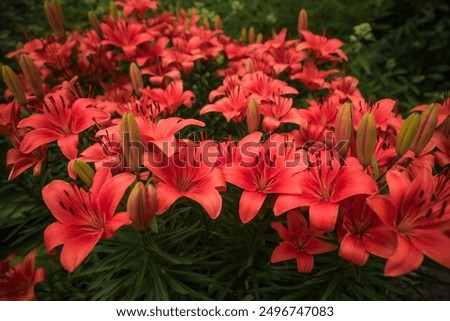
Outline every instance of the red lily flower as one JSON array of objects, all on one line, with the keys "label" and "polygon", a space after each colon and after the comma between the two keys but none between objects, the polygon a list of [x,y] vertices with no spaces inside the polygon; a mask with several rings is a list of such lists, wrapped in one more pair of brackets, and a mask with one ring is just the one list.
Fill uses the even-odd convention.
[{"label": "red lily flower", "polygon": [[372,112],[374,116],[377,128],[379,128],[383,131],[387,131],[388,126],[390,126],[398,131],[400,129],[402,121],[399,115],[394,114],[393,110],[397,103],[395,100],[389,99],[382,99],[376,102],[371,105],[363,99],[357,99],[352,101],[352,106],[354,107],[354,111],[353,118],[354,128],[357,129],[360,121],[364,114],[368,112]]},{"label": "red lily flower", "polygon": [[323,70],[318,70],[317,66],[311,61],[306,61],[301,71],[291,75],[289,78],[293,80],[298,79],[311,91],[317,90],[326,87],[325,79],[330,75],[337,73],[338,71],[337,69]]},{"label": "red lily flower", "polygon": [[227,96],[220,99],[212,104],[209,104],[202,107],[199,113],[201,115],[211,112],[218,112],[222,113],[228,122],[232,120],[237,123],[241,123],[243,120],[250,100],[246,96],[240,85],[227,92]]},{"label": "red lily flower", "polygon": [[61,264],[67,271],[72,272],[80,265],[93,249],[100,239],[107,239],[112,237],[119,228],[131,223],[126,212],[114,213],[124,193],[135,178],[133,174],[123,173],[112,177],[110,168],[100,167],[94,176],[91,188],[87,192],[77,186],[60,180],[53,181],[43,188],[42,193],[44,201],[57,221],[49,225],[44,232],[44,241],[46,249],[50,252],[59,245],[63,245],[61,253]]},{"label": "red lily flower", "polygon": [[343,202],[341,209],[343,215],[342,226],[339,230],[341,240],[340,243],[339,256],[357,265],[362,266],[366,263],[369,257],[369,253],[385,258],[387,258],[394,253],[396,245],[396,235],[386,226],[380,220],[370,207],[366,205],[366,196],[357,195]]},{"label": "red lily flower", "polygon": [[330,231],[334,229],[338,216],[339,204],[342,200],[355,195],[371,195],[377,193],[378,189],[375,180],[364,172],[357,159],[351,157],[346,159],[347,166],[341,166],[338,161],[334,158],[330,161],[331,156],[327,152],[323,152],[318,166],[310,168],[298,176],[303,191],[301,195],[281,195],[274,207],[274,211],[275,215],[279,215],[291,209],[304,206],[309,206],[309,215],[311,226],[319,230]]},{"label": "red lily flower", "polygon": [[111,25],[106,23],[102,23],[101,27],[104,37],[102,44],[107,45],[112,45],[123,50],[124,53],[123,58],[129,62],[133,62],[136,55],[137,46],[143,43],[153,41],[154,37],[148,33],[143,25],[138,23],[130,23],[123,19],[119,19],[116,23]]},{"label": "red lily flower", "polygon": [[322,232],[317,230],[312,227],[308,227],[305,217],[297,210],[292,210],[287,213],[287,230],[280,221],[271,223],[272,228],[276,230],[278,234],[284,241],[274,249],[271,258],[271,262],[276,263],[287,260],[296,259],[299,273],[309,273],[313,270],[314,262],[313,254],[319,254],[329,252],[335,250],[337,246],[321,240],[325,238]]},{"label": "red lily flower", "polygon": [[354,77],[350,76],[340,77],[332,80],[330,84],[325,85],[330,91],[332,95],[337,95],[341,103],[345,103],[349,98],[351,101],[359,99],[363,99],[361,93],[357,87],[359,80]]},{"label": "red lily flower", "polygon": [[207,150],[204,146],[211,146],[214,148],[215,144],[210,141],[204,141],[197,146],[189,146],[193,142],[187,142],[187,148],[183,148],[169,158],[163,154],[149,153],[145,162],[146,167],[155,175],[158,181],[156,186],[157,192],[157,205],[156,214],[161,214],[168,210],[171,205],[177,200],[182,197],[186,197],[200,204],[211,218],[215,219],[219,216],[222,206],[222,199],[218,191],[226,191],[226,184],[221,169],[217,166],[215,162],[209,162],[203,152]]},{"label": "red lily flower", "polygon": [[157,7],[158,3],[157,1],[149,0],[127,0],[124,2],[120,1],[116,1],[115,3],[118,7],[119,6],[123,7],[123,11],[125,16],[128,17],[135,12],[138,17],[143,18],[148,10],[155,10]]},{"label": "red lily flower", "polygon": [[265,101],[260,104],[260,113],[265,116],[262,123],[264,132],[272,132],[283,124],[286,123],[292,123],[300,125],[301,128],[307,125],[307,122],[300,115],[297,108],[292,108],[293,99],[280,96],[275,96],[269,101]]},{"label": "red lily flower", "polygon": [[18,125],[19,128],[32,127],[34,130],[29,131],[23,139],[20,145],[20,151],[27,154],[41,146],[52,142],[57,141],[62,153],[70,160],[76,158],[78,151],[78,134],[96,123],[104,121],[109,117],[101,111],[95,108],[95,100],[91,99],[81,98],[75,100],[61,93],[48,94],[44,99],[44,103],[43,114],[34,114],[20,121]]},{"label": "red lily flower", "polygon": [[423,170],[416,176],[412,182],[404,174],[397,171],[388,171],[386,178],[390,193],[389,196],[383,195],[375,195],[368,198],[367,203],[389,229],[396,233],[397,239],[396,251],[389,258],[386,264],[384,272],[385,276],[399,276],[411,272],[420,266],[426,256],[450,269],[450,238],[447,233],[450,225],[450,208],[447,204],[450,200],[448,195],[443,199],[436,201],[432,199],[436,188],[434,179],[429,171]]},{"label": "red lily flower", "polygon": [[288,86],[286,82],[268,76],[259,70],[258,72],[246,74],[242,79],[242,83],[245,90],[251,95],[250,98],[254,98],[259,101],[264,100],[269,100],[275,95],[277,96],[291,94],[298,94],[298,90],[290,86]]},{"label": "red lily flower", "polygon": [[184,81],[180,80],[173,81],[163,89],[159,88],[149,89],[144,89],[147,95],[160,105],[161,110],[166,112],[171,115],[175,113],[181,105],[185,105],[187,107],[191,107],[195,100],[195,96],[193,92],[189,90],[183,92],[183,82]]},{"label": "red lily flower", "polygon": [[21,174],[26,170],[31,167],[33,167],[33,173],[35,176],[39,176],[44,162],[45,162],[47,154],[47,146],[42,146],[27,154],[20,152],[19,148],[15,148],[8,150],[6,157],[6,166],[10,169],[10,173],[7,180],[12,180]]},{"label": "red lily flower", "polygon": [[35,300],[34,285],[45,280],[45,270],[41,268],[35,270],[35,262],[36,250],[34,249],[26,256],[22,262],[11,267],[10,265],[15,256],[13,255],[8,256],[5,261],[0,261],[0,300],[15,301],[25,301]]},{"label": "red lily flower", "polygon": [[[337,39],[329,39],[323,36],[319,35],[315,35],[307,30],[302,30],[301,34],[304,41],[297,46],[297,50],[309,49],[318,60],[319,64],[320,63],[331,61],[349,60],[348,59],[344,52],[340,48],[343,44],[343,42]],[[339,56],[337,57],[333,55]]]},{"label": "red lily flower", "polygon": [[281,196],[287,194],[299,195],[302,192],[301,181],[296,179],[299,173],[306,168],[305,161],[300,157],[303,155],[296,155],[293,145],[286,141],[284,135],[274,134],[264,143],[259,143],[263,134],[259,132],[255,132],[243,138],[239,143],[238,151],[233,154],[234,159],[231,163],[223,167],[223,171],[227,182],[237,186],[244,190],[240,199],[239,206],[239,215],[242,222],[246,223],[252,220],[257,214],[261,208],[268,194],[280,195],[275,202],[275,207],[278,204]]}]

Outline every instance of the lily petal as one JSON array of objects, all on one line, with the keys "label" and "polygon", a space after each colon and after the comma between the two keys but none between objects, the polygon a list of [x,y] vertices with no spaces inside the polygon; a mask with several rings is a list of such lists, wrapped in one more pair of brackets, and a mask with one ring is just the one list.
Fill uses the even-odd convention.
[{"label": "lily petal", "polygon": [[85,233],[66,241],[61,252],[61,264],[67,271],[72,272],[82,263],[91,252],[95,246],[98,242],[101,236],[101,231],[97,233]]},{"label": "lily petal", "polygon": [[312,227],[318,230],[325,231],[333,231],[336,224],[338,213],[339,205],[330,202],[321,201],[317,203],[312,205],[311,204],[309,213],[310,217],[310,223]]},{"label": "lily petal", "polygon": [[276,263],[296,258],[299,252],[297,248],[294,244],[290,242],[285,241],[279,244],[274,250],[271,257],[271,261],[272,263]]},{"label": "lily petal", "polygon": [[384,274],[386,276],[400,276],[408,273],[418,268],[422,263],[424,259],[423,255],[412,243],[408,238],[401,234],[398,234],[397,239],[398,242],[396,251],[388,260],[385,267]]},{"label": "lily petal", "polygon": [[265,199],[268,195],[257,191],[243,191],[239,204],[239,212],[240,218],[243,223],[247,223],[253,219],[257,214],[261,208]]},{"label": "lily petal", "polygon": [[365,265],[369,258],[369,253],[365,249],[364,245],[361,239],[354,235],[350,234],[344,237],[341,242],[339,252],[339,256],[355,264],[356,265],[361,266]]}]

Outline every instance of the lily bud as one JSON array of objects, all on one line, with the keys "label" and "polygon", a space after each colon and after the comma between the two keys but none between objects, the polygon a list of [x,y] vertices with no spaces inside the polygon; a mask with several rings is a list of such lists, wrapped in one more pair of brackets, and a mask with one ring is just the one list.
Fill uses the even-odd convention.
[{"label": "lily bud", "polygon": [[340,145],[339,153],[344,159],[347,154],[349,147],[350,140],[352,135],[353,128],[352,111],[352,107],[350,103],[345,103],[339,110],[336,117],[335,126],[335,135],[336,143]]},{"label": "lily bud", "polygon": [[247,41],[247,30],[244,26],[241,30],[241,39],[242,43],[246,43]]},{"label": "lily bud", "polygon": [[53,31],[58,37],[63,38],[65,37],[64,26],[64,17],[61,5],[58,0],[50,0],[45,2],[44,7],[45,14],[48,22]]},{"label": "lily bud", "polygon": [[98,19],[98,18],[94,12],[90,11],[89,13],[88,11],[88,16],[89,22],[91,26],[95,31],[100,38],[104,37],[103,36],[103,33],[100,26],[100,22]]},{"label": "lily bud", "polygon": [[357,157],[360,163],[365,167],[372,164],[373,155],[377,140],[376,129],[376,125],[374,116],[372,112],[365,113],[360,122],[356,135],[356,147]]},{"label": "lily bud", "polygon": [[157,195],[156,188],[151,184],[146,187],[142,182],[138,182],[134,187],[131,192],[128,198],[127,205],[127,211],[130,218],[132,222],[132,226],[139,231],[143,231],[147,229],[151,222],[155,214],[156,209],[156,205]]},{"label": "lily bud", "polygon": [[247,128],[249,133],[252,133],[258,130],[260,122],[260,117],[259,106],[258,102],[254,99],[251,99],[248,106],[246,116],[246,120]]},{"label": "lily bud", "polygon": [[222,23],[221,19],[219,15],[216,15],[214,21],[214,29],[217,30],[222,29]]},{"label": "lily bud", "polygon": [[248,39],[248,43],[250,43],[250,44],[255,42],[255,31],[254,27],[250,27],[248,31],[248,36],[247,34]]},{"label": "lily bud", "polygon": [[18,62],[28,84],[32,91],[37,97],[42,99],[44,96],[43,83],[38,69],[31,58],[26,54],[20,54]]},{"label": "lily bud", "polygon": [[191,7],[189,12],[189,16],[192,17],[196,16],[198,14],[198,10],[194,7]]},{"label": "lily bud", "polygon": [[11,92],[14,97],[20,105],[25,106],[26,106],[27,102],[26,96],[25,95],[25,91],[17,75],[9,66],[5,65],[2,68],[2,73],[3,79],[6,85]]},{"label": "lily bud", "polygon": [[263,43],[263,35],[262,33],[258,33],[256,37],[256,38],[255,42],[258,43]]},{"label": "lily bud", "polygon": [[137,96],[141,96],[141,91],[140,91],[143,87],[143,79],[141,74],[139,68],[136,63],[131,63],[129,71],[129,73],[132,85],[134,91]]},{"label": "lily bud", "polygon": [[95,174],[94,170],[86,163],[82,161],[78,160],[75,160],[74,164],[74,168],[76,173],[78,176],[88,188],[92,186],[93,178]]},{"label": "lily bud", "polygon": [[254,64],[252,58],[248,57],[245,63],[245,67],[246,73],[250,73],[254,71]]},{"label": "lily bud", "polygon": [[431,104],[424,110],[420,116],[419,125],[418,131],[412,144],[410,148],[415,154],[417,156],[419,155],[428,143],[435,132],[438,118],[438,104]]},{"label": "lily bud", "polygon": [[301,31],[308,30],[308,19],[307,12],[305,9],[301,9],[300,13],[299,11],[297,30],[298,29],[299,36],[302,37],[301,35]]},{"label": "lily bud", "polygon": [[402,156],[408,151],[416,136],[419,126],[419,121],[420,117],[418,113],[413,113],[406,118],[403,123],[398,135],[396,146],[396,150],[398,157]]},{"label": "lily bud", "polygon": [[130,112],[126,112],[122,117],[120,125],[120,134],[122,141],[123,153],[125,160],[127,164],[133,172],[138,173],[141,162],[141,158],[143,150],[140,135],[138,130],[136,121],[134,115]]},{"label": "lily bud", "polygon": [[111,16],[114,21],[117,21],[118,19],[118,11],[114,1],[111,1],[109,5],[109,9]]},{"label": "lily bud", "polygon": [[210,30],[211,28],[209,20],[207,18],[203,18],[203,25],[205,28],[206,29]]}]

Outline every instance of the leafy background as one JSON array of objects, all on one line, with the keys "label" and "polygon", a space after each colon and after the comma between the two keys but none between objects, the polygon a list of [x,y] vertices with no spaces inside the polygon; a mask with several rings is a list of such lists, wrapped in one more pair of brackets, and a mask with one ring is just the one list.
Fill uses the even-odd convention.
[{"label": "leafy background", "polygon": [[[208,220],[195,203],[179,203],[158,220],[159,233],[138,234],[131,229],[125,229],[110,241],[100,243],[82,268],[71,274],[62,271],[57,257],[39,256],[37,264],[47,269],[47,282],[37,285],[38,299],[54,300],[125,299],[231,299],[238,300],[263,299],[267,300],[280,299],[449,299],[450,274],[428,260],[423,268],[403,278],[389,279],[382,276],[382,261],[373,257],[365,268],[359,268],[340,259],[337,254],[317,256],[316,265],[329,268],[317,270],[311,275],[299,275],[293,263],[269,265],[270,252],[279,241],[273,231],[269,233],[270,212],[258,222],[243,226],[235,214],[239,193],[232,190],[225,196],[223,214],[215,221]],[[308,10],[310,30],[345,41],[344,50],[348,55],[347,73],[360,79],[360,88],[364,95],[374,100],[386,97],[398,99],[400,110],[405,111],[419,104],[441,101],[450,88],[450,56],[448,52],[450,37],[450,5],[445,1],[433,0],[421,1],[395,0],[342,1],[334,0],[312,1],[281,0],[237,1],[212,0],[196,1],[167,0],[162,2],[167,8],[179,6],[183,8],[196,7],[202,16],[211,20],[217,15],[221,15],[224,31],[230,35],[239,38],[242,27],[253,27],[268,37],[272,29],[279,30],[285,26],[291,35],[297,35],[297,14],[302,7]],[[2,136],[0,142],[0,260],[11,253],[25,254],[38,243],[42,243],[42,230],[54,219],[43,204],[40,192],[43,186],[64,173],[66,165],[56,162],[37,181],[29,171],[9,184],[4,164],[8,144]],[[32,35],[42,36],[50,31],[45,19],[42,0],[2,0],[0,4],[0,61],[13,65],[3,56]],[[100,15],[108,11],[109,0],[62,0],[67,29],[80,29],[88,26],[87,11],[93,11]],[[189,75],[188,83],[197,84],[201,92],[203,75],[209,71],[199,68],[197,74]],[[209,244],[214,244],[215,252],[211,253]]]}]

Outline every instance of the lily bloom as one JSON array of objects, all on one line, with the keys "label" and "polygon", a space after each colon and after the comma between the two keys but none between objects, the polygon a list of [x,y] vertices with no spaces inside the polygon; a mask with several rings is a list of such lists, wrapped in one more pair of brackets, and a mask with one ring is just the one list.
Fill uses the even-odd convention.
[{"label": "lily bloom", "polygon": [[220,168],[216,166],[215,162],[209,162],[203,152],[206,151],[206,144],[212,144],[211,146],[215,148],[211,141],[204,141],[197,146],[192,146],[193,142],[187,142],[188,146],[169,157],[162,153],[149,153],[145,162],[145,166],[151,171],[158,181],[156,186],[157,196],[157,203],[156,214],[163,214],[177,200],[182,197],[189,198],[200,204],[212,219],[216,219],[220,214],[222,207],[222,199],[218,191],[226,191],[226,183]]},{"label": "lily bloom", "polygon": [[310,50],[317,59],[319,63],[330,61],[348,60],[348,59],[344,52],[340,48],[343,44],[343,42],[337,39],[329,39],[325,37],[320,35],[316,35],[311,32],[307,30],[302,30],[301,34],[304,41],[297,46],[297,50],[300,51],[306,49]]},{"label": "lily bloom", "polygon": [[61,264],[67,271],[72,272],[83,262],[93,249],[100,239],[110,239],[120,227],[131,223],[127,212],[114,213],[122,197],[129,186],[135,179],[134,175],[127,173],[122,173],[113,177],[109,168],[100,167],[94,176],[91,188],[87,191],[67,182],[59,180],[54,180],[43,188],[42,195],[45,203],[57,221],[49,225],[44,232],[44,244],[49,253],[58,245],[63,245],[61,253]]},{"label": "lily bloom", "polygon": [[367,203],[387,227],[397,235],[397,245],[395,251],[389,258],[386,264],[384,272],[385,276],[399,276],[410,272],[421,266],[425,255],[450,269],[450,238],[448,234],[450,219],[450,208],[448,204],[448,197],[435,201],[433,195],[436,189],[435,181],[431,173],[423,169],[411,182],[405,174],[397,171],[389,171],[386,176],[387,183],[389,187],[389,195],[375,195],[368,198]]},{"label": "lily bloom", "polygon": [[265,132],[271,132],[273,131],[285,123],[292,123],[300,125],[300,127],[307,127],[307,122],[300,115],[297,108],[292,108],[293,99],[280,96],[274,96],[272,100],[262,102],[260,105],[260,113],[264,116],[262,124],[263,128]]},{"label": "lily bloom", "polygon": [[312,91],[320,89],[327,87],[325,80],[328,76],[337,73],[338,71],[337,69],[323,70],[318,70],[317,66],[311,61],[307,61],[303,66],[302,70],[298,72],[291,75],[290,78],[291,80],[298,79],[308,88],[308,90]]},{"label": "lily bloom", "polygon": [[47,146],[41,146],[35,150],[30,153],[26,154],[21,152],[18,148],[9,149],[6,156],[6,166],[11,170],[7,180],[12,180],[21,174],[29,168],[33,167],[33,173],[35,176],[39,176],[44,162],[45,162],[47,155]]},{"label": "lily bloom", "polygon": [[342,225],[338,231],[341,239],[340,242],[339,256],[357,265],[362,266],[366,263],[369,258],[369,254],[373,254],[387,259],[394,252],[396,245],[396,235],[383,223],[366,203],[367,196],[363,195],[358,195],[344,201],[341,208],[343,214]]},{"label": "lily bloom", "polygon": [[115,46],[123,50],[124,54],[122,57],[129,62],[133,62],[136,56],[137,46],[144,43],[153,41],[154,37],[146,31],[144,25],[137,23],[130,23],[123,19],[121,19],[114,24],[102,23],[101,27],[104,37],[102,44]]},{"label": "lily bloom", "polygon": [[242,78],[242,83],[245,90],[247,92],[251,95],[251,98],[254,98],[259,101],[271,99],[275,95],[279,96],[281,95],[294,94],[298,94],[298,90],[292,87],[287,85],[287,83],[278,79],[270,77],[260,71],[247,74]]},{"label": "lily bloom", "polygon": [[356,195],[372,195],[378,192],[377,184],[372,177],[364,173],[357,159],[350,157],[346,159],[347,166],[341,166],[338,161],[334,158],[329,161],[326,159],[333,156],[323,152],[318,166],[310,168],[299,175],[297,179],[301,183],[302,195],[281,195],[274,207],[274,211],[275,215],[279,215],[287,211],[298,207],[309,206],[309,217],[311,225],[317,229],[327,231],[332,231],[335,227],[338,215],[339,203],[346,198]]},{"label": "lily bloom", "polygon": [[149,89],[144,89],[145,93],[152,99],[160,105],[161,110],[171,115],[175,113],[181,105],[185,105],[187,107],[191,107],[195,100],[195,96],[193,92],[189,90],[183,92],[183,82],[184,81],[180,80],[173,81],[163,89],[159,88]]},{"label": "lily bloom", "polygon": [[70,160],[74,159],[78,153],[78,134],[82,132],[96,123],[106,120],[109,116],[95,108],[95,100],[84,98],[73,100],[66,95],[59,93],[54,93],[47,95],[44,99],[44,106],[42,115],[37,113],[32,115],[20,121],[18,125],[19,128],[31,127],[34,128],[25,135],[20,145],[20,151],[26,154],[30,153],[39,147],[52,142],[57,141],[62,153]]},{"label": "lily bloom", "polygon": [[306,167],[305,163],[300,154],[296,155],[292,142],[285,141],[285,136],[276,134],[272,135],[265,143],[260,143],[262,132],[255,132],[243,138],[239,143],[238,151],[233,154],[234,160],[222,168],[225,176],[226,181],[243,189],[239,204],[239,215],[242,222],[247,223],[255,217],[261,208],[265,200],[269,194],[280,195],[275,202],[275,207],[278,204],[281,196],[286,194],[297,195],[302,192],[300,176],[299,175]]},{"label": "lily bloom", "polygon": [[271,223],[272,228],[276,230],[278,234],[283,240],[274,250],[271,257],[271,262],[276,263],[287,260],[296,259],[299,274],[300,273],[309,273],[313,270],[314,262],[314,254],[319,254],[329,252],[334,250],[338,247],[330,243],[321,240],[325,238],[323,231],[319,231],[308,225],[304,216],[297,210],[292,210],[287,213],[287,230],[280,221]]},{"label": "lily bloom", "polygon": [[137,16],[143,18],[148,10],[155,10],[157,7],[158,3],[157,1],[149,0],[127,0],[125,1],[117,1],[114,3],[118,6],[119,6],[123,7],[123,11],[125,16],[128,17],[132,14],[136,12]]},{"label": "lily bloom", "polygon": [[10,267],[10,265],[15,256],[13,255],[8,256],[4,261],[0,261],[0,301],[4,300],[13,301],[25,301],[35,300],[34,285],[45,280],[45,270],[41,268],[35,270],[35,263],[36,249],[34,249],[26,256],[22,262]]},{"label": "lily bloom", "polygon": [[241,123],[244,119],[247,108],[250,101],[240,86],[236,86],[225,94],[228,94],[212,104],[208,104],[201,108],[199,114],[203,115],[210,112],[218,112],[222,113],[229,123],[232,120],[237,123]]}]

